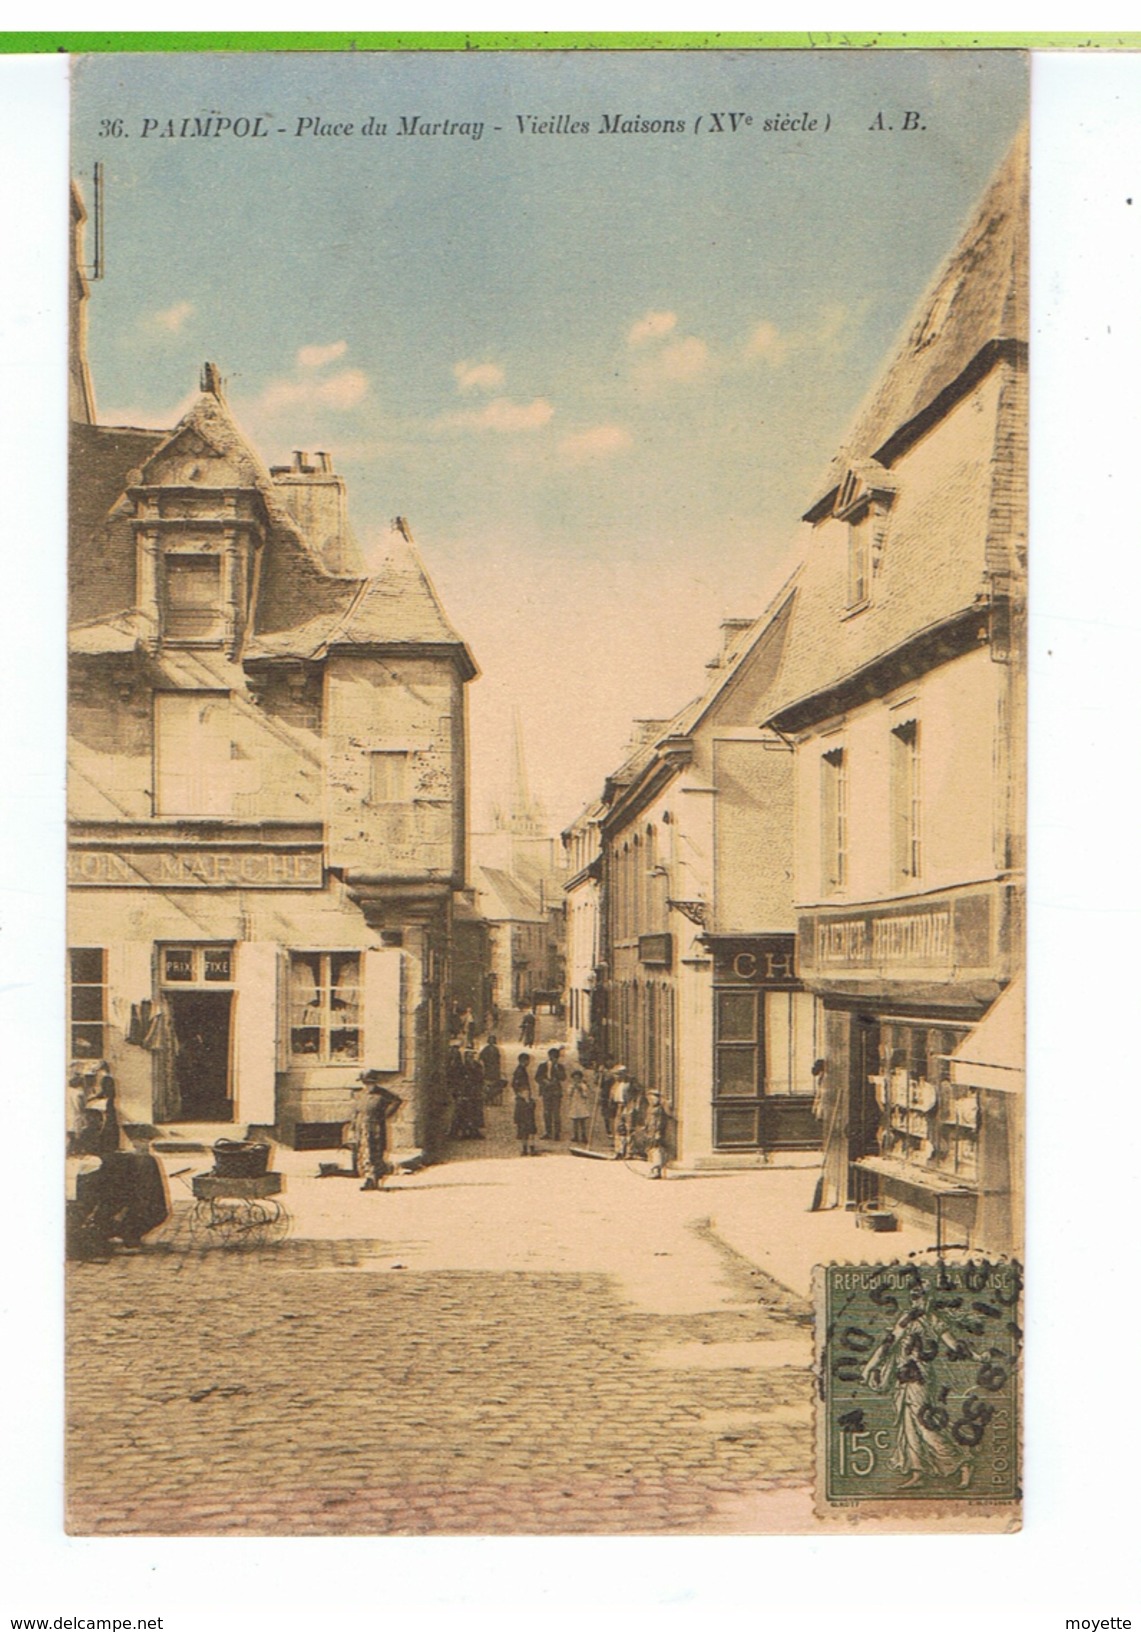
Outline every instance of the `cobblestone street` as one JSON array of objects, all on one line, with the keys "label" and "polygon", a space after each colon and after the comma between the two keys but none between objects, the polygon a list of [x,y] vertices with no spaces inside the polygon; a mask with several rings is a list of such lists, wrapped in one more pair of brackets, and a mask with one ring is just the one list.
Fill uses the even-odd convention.
[{"label": "cobblestone street", "polygon": [[502,1156],[495,1127],[486,1160],[456,1160],[397,1182],[387,1194],[363,1197],[351,1182],[289,1179],[296,1230],[288,1242],[247,1252],[202,1249],[180,1226],[136,1256],[71,1266],[69,1277],[69,1527],[78,1534],[711,1533],[794,1526],[807,1515],[811,1430],[810,1331],[806,1306],[721,1243],[700,1215],[706,1185],[648,1184],[632,1169],[553,1154],[529,1163]]}]

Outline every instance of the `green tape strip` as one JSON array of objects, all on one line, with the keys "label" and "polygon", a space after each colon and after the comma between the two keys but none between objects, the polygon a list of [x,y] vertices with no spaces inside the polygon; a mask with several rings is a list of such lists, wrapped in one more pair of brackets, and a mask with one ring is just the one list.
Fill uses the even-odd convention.
[{"label": "green tape strip", "polygon": [[713,32],[681,33],[619,32],[408,32],[57,32],[0,32],[0,52],[7,54],[132,52],[377,51],[414,50],[460,51],[611,50],[973,49],[1122,50],[1141,49],[1141,32],[1121,33],[1038,32],[968,33],[882,32]]}]

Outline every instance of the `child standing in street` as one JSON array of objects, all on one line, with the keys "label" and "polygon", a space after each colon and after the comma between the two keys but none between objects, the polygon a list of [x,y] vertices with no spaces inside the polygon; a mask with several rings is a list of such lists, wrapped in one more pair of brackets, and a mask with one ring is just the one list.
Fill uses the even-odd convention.
[{"label": "child standing in street", "polygon": [[577,1068],[572,1071],[568,1096],[568,1112],[571,1122],[571,1142],[585,1147],[588,1140],[588,1120],[590,1112],[590,1094],[583,1071]]}]

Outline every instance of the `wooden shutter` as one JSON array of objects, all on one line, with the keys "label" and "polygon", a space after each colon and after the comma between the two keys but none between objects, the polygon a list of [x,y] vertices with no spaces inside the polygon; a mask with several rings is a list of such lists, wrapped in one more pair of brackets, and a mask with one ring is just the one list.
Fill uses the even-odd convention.
[{"label": "wooden shutter", "polygon": [[153,943],[136,941],[114,941],[107,947],[105,968],[106,996],[105,1018],[107,1025],[116,1035],[116,1041],[121,1041],[129,1025],[131,1006],[153,998]]},{"label": "wooden shutter", "polygon": [[290,1003],[291,999],[290,980],[290,954],[287,948],[278,946],[277,953],[276,966],[277,1016],[276,1035],[276,1065],[279,1072],[287,1070],[290,1064]]},{"label": "wooden shutter", "polygon": [[364,1034],[362,1059],[364,1067],[383,1071],[398,1072],[401,1068],[402,1016],[402,981],[404,954],[397,948],[367,949],[363,955]]},{"label": "wooden shutter", "polygon": [[271,942],[243,942],[237,949],[237,981],[234,1059],[235,1063],[237,1120],[247,1123],[272,1126],[276,1120],[276,1074],[278,1047],[278,973],[279,947]]}]

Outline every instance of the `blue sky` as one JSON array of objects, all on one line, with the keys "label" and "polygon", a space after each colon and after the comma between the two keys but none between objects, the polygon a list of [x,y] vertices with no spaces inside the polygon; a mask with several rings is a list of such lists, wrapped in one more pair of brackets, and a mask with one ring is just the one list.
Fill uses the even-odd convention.
[{"label": "blue sky", "polygon": [[[74,165],[81,182],[101,158],[106,180],[106,277],[92,289],[91,359],[101,419],[168,425],[193,391],[204,358],[219,363],[235,413],[266,459],[280,462],[294,447],[327,449],[349,482],[353,524],[366,547],[381,549],[390,516],[406,515],[446,606],[484,672],[471,691],[474,817],[503,789],[512,709],[521,710],[533,786],[562,825],[619,759],[632,717],[669,715],[701,686],[721,616],[758,613],[788,562],[793,533],[843,432],[1026,112],[1024,62],[1002,53],[773,53],[94,57],[75,66]],[[142,137],[143,121],[200,116],[264,117],[266,139]],[[603,114],[684,122],[684,133],[610,134],[599,130]],[[482,135],[397,136],[400,119],[483,123]],[[516,115],[587,121],[590,133],[520,135]],[[300,119],[354,124],[349,136],[294,135]],[[809,114],[817,131],[764,132],[764,119]],[[752,115],[734,134],[711,130],[712,113]],[[128,135],[100,136],[100,121],[117,119]],[[384,138],[359,133],[368,119],[388,124]],[[925,128],[900,130],[909,108]]]}]

